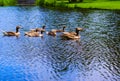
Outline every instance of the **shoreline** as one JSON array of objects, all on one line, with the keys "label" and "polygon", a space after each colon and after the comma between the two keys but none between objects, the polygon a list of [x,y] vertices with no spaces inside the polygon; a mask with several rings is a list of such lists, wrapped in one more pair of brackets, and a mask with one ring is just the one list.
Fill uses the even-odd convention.
[{"label": "shoreline", "polygon": [[56,3],[56,5],[54,6],[59,6],[60,8],[60,6],[68,8],[79,9],[83,9],[81,8],[86,9],[97,9],[110,10],[120,10],[120,1],[108,1],[104,2],[93,2],[89,3],[91,2],[88,2],[84,3],[86,2],[80,3],[63,3],[65,2],[60,3]]},{"label": "shoreline", "polygon": [[96,9],[109,10],[120,10],[120,1],[113,1],[99,2],[87,2],[77,3],[79,2],[75,3],[70,3],[67,1],[63,2],[65,1],[56,1],[56,3],[52,3],[44,2],[44,4],[40,5],[40,3],[36,5],[40,6],[53,7],[67,8],[70,9]]},{"label": "shoreline", "polygon": [[49,8],[48,7],[60,8],[63,9],[61,8],[75,9],[91,9],[106,10],[120,10],[120,1],[113,1],[99,2],[85,2],[77,3],[79,2],[75,3],[70,3],[67,1],[57,1],[53,3],[49,3],[45,1],[44,4],[40,3],[40,2],[33,4],[22,4],[8,5],[0,5],[3,6],[41,6]]}]

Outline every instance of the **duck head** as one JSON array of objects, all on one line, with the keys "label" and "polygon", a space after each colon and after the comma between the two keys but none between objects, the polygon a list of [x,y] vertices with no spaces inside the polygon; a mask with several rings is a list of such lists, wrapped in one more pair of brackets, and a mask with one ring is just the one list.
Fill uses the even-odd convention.
[{"label": "duck head", "polygon": [[67,26],[63,26],[63,33],[64,31],[66,27]]},{"label": "duck head", "polygon": [[45,27],[47,26],[43,25],[42,28],[45,29]]},{"label": "duck head", "polygon": [[76,28],[76,35],[78,36],[79,35],[79,31],[82,31],[84,29],[82,28]]},{"label": "duck head", "polygon": [[19,26],[16,26],[16,33],[20,31],[18,30],[23,27]]}]

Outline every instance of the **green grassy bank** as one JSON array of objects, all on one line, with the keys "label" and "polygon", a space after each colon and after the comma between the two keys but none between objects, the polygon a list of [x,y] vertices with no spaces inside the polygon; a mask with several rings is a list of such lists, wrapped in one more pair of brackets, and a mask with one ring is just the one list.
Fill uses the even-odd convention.
[{"label": "green grassy bank", "polygon": [[108,0],[104,1],[105,0],[101,1],[102,0],[96,1],[92,1],[92,2],[87,0],[81,3],[69,3],[68,0],[38,0],[36,1],[37,5],[43,5],[43,4],[47,6],[63,7],[68,8],[88,8],[92,9],[90,8],[95,9],[115,9],[120,10],[120,1],[106,1]]},{"label": "green grassy bank", "polygon": [[[76,2],[78,3],[69,3],[68,0],[35,0],[36,3],[34,4],[37,5],[41,6],[45,6],[50,7],[48,6],[63,8],[63,7],[68,8],[76,8],[74,9],[79,8],[85,8],[100,9],[115,9],[120,10],[120,0],[113,1],[107,0],[83,0],[83,2],[82,3]],[[16,5],[18,0],[0,0],[0,6],[15,6]]]},{"label": "green grassy bank", "polygon": [[69,4],[65,4],[66,7],[73,8],[91,8],[104,9],[120,9],[120,1],[108,1],[104,2],[99,2],[85,3],[77,3],[73,4],[75,3],[71,4],[73,3]]},{"label": "green grassy bank", "polygon": [[17,1],[18,0],[0,0],[0,6],[12,6],[16,5]]}]

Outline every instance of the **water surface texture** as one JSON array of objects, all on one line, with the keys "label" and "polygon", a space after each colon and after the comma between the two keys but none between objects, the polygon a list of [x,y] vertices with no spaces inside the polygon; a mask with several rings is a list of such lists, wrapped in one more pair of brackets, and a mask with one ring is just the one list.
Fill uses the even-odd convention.
[{"label": "water surface texture", "polygon": [[[9,30],[14,31],[15,31],[15,26],[20,25],[24,28],[20,30],[21,35],[19,36],[21,37],[7,37],[3,36],[2,32],[0,32],[0,81],[120,81],[120,11],[98,10],[76,10],[78,11],[72,10],[54,10],[38,7],[31,7],[27,6],[29,7],[0,7],[0,30],[9,31]],[[80,32],[81,37],[80,40],[75,41],[71,40],[61,40],[60,33],[58,33],[56,37],[48,36],[45,32],[43,38],[39,37],[35,38],[36,37],[28,37],[24,36],[24,32],[28,31],[29,29],[38,27],[42,27],[42,25],[46,25],[46,31],[50,31],[52,29],[61,29],[64,24],[68,27],[64,30],[67,31],[75,31],[75,27],[80,27],[84,28],[84,31]]]}]

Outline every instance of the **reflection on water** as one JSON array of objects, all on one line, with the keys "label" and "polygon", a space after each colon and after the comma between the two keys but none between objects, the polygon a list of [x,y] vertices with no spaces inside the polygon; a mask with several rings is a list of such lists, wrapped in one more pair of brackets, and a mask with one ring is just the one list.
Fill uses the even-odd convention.
[{"label": "reflection on water", "polygon": [[[23,29],[20,30],[21,34],[19,38],[13,37],[3,37],[1,31],[0,34],[0,47],[1,45],[0,52],[0,80],[3,81],[119,81],[120,79],[120,15],[119,11],[96,10],[81,10],[77,11],[69,10],[65,11],[45,9],[46,8],[32,7],[0,7],[0,30],[15,30],[16,25],[22,25]],[[75,41],[69,40],[70,41],[65,40],[61,40],[59,34],[55,37],[53,37],[49,36],[44,33],[44,37],[42,38],[32,38],[26,37],[24,36],[24,32],[28,31],[29,29],[37,27],[41,27],[42,25],[46,25],[46,30],[48,31],[54,28],[58,29],[62,28],[62,24],[67,26],[66,31],[74,31],[76,27],[80,27],[84,28],[84,32],[80,32],[81,36],[80,40]]]}]

